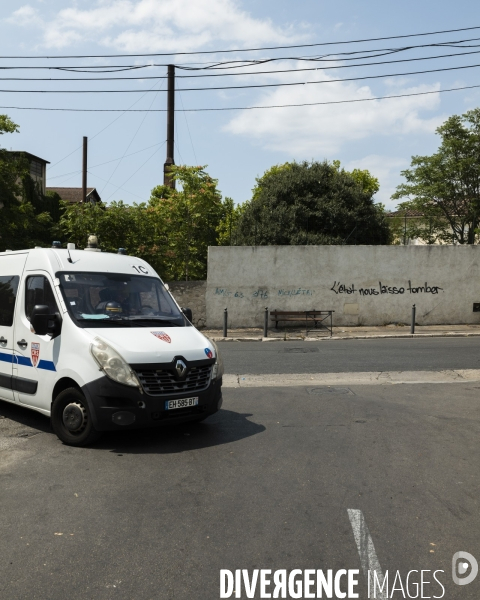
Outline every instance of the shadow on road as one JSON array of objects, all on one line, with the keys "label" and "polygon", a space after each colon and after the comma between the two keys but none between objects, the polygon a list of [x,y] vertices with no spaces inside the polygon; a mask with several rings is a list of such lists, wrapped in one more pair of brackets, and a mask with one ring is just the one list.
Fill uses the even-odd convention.
[{"label": "shadow on road", "polygon": [[[110,432],[105,432],[100,440],[88,448],[95,450],[107,450],[114,453],[131,454],[168,454],[184,452],[227,444],[256,435],[266,430],[265,426],[250,421],[251,413],[242,414],[229,410],[221,410],[216,414],[201,423],[165,426],[156,428]],[[50,433],[56,439],[50,425],[49,419],[37,412],[25,408],[20,405],[0,401],[0,416],[43,433]]]},{"label": "shadow on road", "polygon": [[3,417],[23,425],[37,430],[44,433],[53,433],[50,424],[49,418],[37,412],[19,405],[0,400],[0,419]]},{"label": "shadow on road", "polygon": [[100,450],[109,450],[114,453],[131,454],[169,454],[185,452],[227,444],[256,435],[266,430],[265,426],[250,421],[251,413],[239,413],[229,410],[222,410],[203,422],[175,426],[117,432],[107,432],[98,443],[90,448]]}]

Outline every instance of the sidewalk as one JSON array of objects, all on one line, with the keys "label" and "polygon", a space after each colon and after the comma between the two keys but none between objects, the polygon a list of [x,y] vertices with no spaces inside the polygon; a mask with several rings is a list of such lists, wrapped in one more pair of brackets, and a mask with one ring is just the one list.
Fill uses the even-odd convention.
[{"label": "sidewalk", "polygon": [[410,334],[410,326],[404,325],[337,327],[333,327],[333,334],[331,338],[329,332],[324,330],[310,331],[307,338],[305,334],[305,328],[295,328],[269,329],[267,338],[263,338],[263,329],[255,328],[229,329],[225,338],[221,329],[202,329],[202,333],[216,341],[261,341],[266,342],[295,340],[312,341],[329,341],[343,339],[397,338],[442,337],[467,337],[480,336],[480,325],[443,325],[415,326],[415,334]]}]

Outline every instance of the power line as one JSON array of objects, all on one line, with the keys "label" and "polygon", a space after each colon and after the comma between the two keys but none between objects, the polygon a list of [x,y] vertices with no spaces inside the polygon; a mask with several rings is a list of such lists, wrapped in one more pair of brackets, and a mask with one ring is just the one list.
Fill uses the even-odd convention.
[{"label": "power line", "polygon": [[[389,48],[364,49],[356,51],[338,52],[320,55],[285,56],[254,59],[246,59],[214,63],[210,62],[183,63],[175,64],[177,69],[190,70],[204,70],[224,68],[228,69],[261,64],[274,61],[287,60],[327,62],[337,60],[341,57],[348,57],[340,60],[358,60],[362,58],[373,58],[421,48],[455,48],[462,49],[474,47],[478,47],[478,44],[464,45],[469,41],[479,41],[479,37],[448,41]],[[36,66],[29,65],[25,66],[20,65],[0,66],[0,70],[56,70],[75,73],[111,73],[155,67],[166,67],[170,63],[151,63],[142,65],[95,65],[57,66],[46,65]],[[200,65],[209,65],[205,67],[190,67],[189,64]],[[186,76],[177,75],[177,77],[195,77],[193,76]],[[354,55],[366,55],[359,57]]]},{"label": "power line", "polygon": [[[128,145],[124,152],[123,156],[119,160],[109,177],[106,185],[108,184],[118,168],[133,142],[141,128],[143,124],[148,116],[148,113],[145,113],[142,119]],[[157,94],[154,96],[149,108],[151,108],[157,97],[159,89],[157,90]],[[162,81],[160,89],[164,85],[164,81]],[[106,186],[101,190],[105,189]]]},{"label": "power line", "polygon": [[[187,127],[187,129],[190,139],[195,160],[196,164],[198,164],[198,160],[195,151],[192,137],[191,135],[185,110],[181,111],[183,112],[185,120]],[[179,92],[179,96],[182,106],[183,110],[184,108],[183,100],[182,98],[180,93]]]},{"label": "power line", "polygon": [[[193,88],[178,88],[177,91],[214,91],[219,90],[242,89],[282,87],[287,87],[305,85],[310,85],[372,79],[377,79],[389,77],[394,77],[450,71],[480,67],[480,64],[452,67],[448,67],[437,69],[425,70],[413,72],[388,74],[338,79],[300,82],[261,84],[254,84],[234,86],[199,87]],[[156,92],[154,93],[166,92],[166,90],[155,90],[152,88],[148,90],[136,90],[132,89],[122,90],[0,90],[0,93],[33,93],[50,94],[73,93],[78,94],[90,93],[94,94],[107,93],[143,93]]]},{"label": "power line", "polygon": [[[185,64],[177,64],[175,68],[188,71],[223,70],[241,68],[251,66],[256,66],[270,62],[291,60],[315,62],[350,61],[373,58],[377,58],[406,51],[427,48],[455,48],[459,49],[478,48],[480,44],[467,44],[464,42],[473,41],[478,41],[480,38],[475,38],[446,42],[415,45],[393,48],[386,48],[356,51],[338,52],[320,55],[312,55],[271,57],[255,59],[242,59],[227,61],[220,61],[216,63],[202,63],[209,66],[197,67],[192,67]],[[153,63],[154,66],[164,66],[160,64]]]},{"label": "power line", "polygon": [[[139,198],[143,201],[144,200],[142,197],[135,193],[127,190],[120,186],[119,186],[116,191],[117,191],[120,189],[125,192],[133,195]],[[106,181],[106,180],[99,176],[95,174],[95,175],[89,171],[87,172],[94,177],[98,177],[96,178],[103,180],[101,181]],[[109,185],[113,185],[115,184],[111,184]]]},{"label": "power line", "polygon": [[[184,78],[227,77],[251,75],[270,74],[312,71],[337,69],[400,63],[416,61],[420,61],[443,58],[479,54],[479,50],[462,53],[456,53],[433,56],[394,60],[390,61],[378,61],[376,62],[314,67],[291,69],[285,69],[265,71],[255,71],[235,73],[212,73],[197,75],[176,75],[177,79]],[[129,80],[133,81],[140,80],[165,80],[168,76],[140,76],[136,77],[112,77],[68,78],[20,78],[10,77],[4,78],[0,77],[0,81],[106,81]],[[285,60],[298,60],[294,58]]]},{"label": "power line", "polygon": [[438,31],[383,37],[317,43],[252,48],[202,51],[159,53],[124,54],[85,55],[29,56],[11,56],[13,55],[0,56],[0,59],[56,59],[103,58],[138,57],[159,56],[178,56],[228,53],[251,52],[257,51],[315,47],[335,45],[359,43],[375,41],[380,41],[392,39],[401,39],[415,37],[434,35],[464,31],[468,31],[480,29],[480,25],[472,27],[462,28]]},{"label": "power line", "polygon": [[[287,61],[325,62],[342,61],[352,61],[380,57],[416,49],[431,48],[455,48],[459,49],[478,48],[480,44],[464,44],[468,41],[478,41],[480,37],[469,39],[438,43],[416,45],[394,48],[387,48],[346,52],[339,52],[321,55],[283,56],[247,60],[247,59],[214,63],[210,61],[203,63],[189,63],[197,65],[201,64],[209,66],[190,67],[185,63],[175,64],[175,68],[188,71],[207,70],[224,70],[252,66],[256,66],[270,62]],[[151,63],[142,65],[99,65],[62,67],[56,66],[21,66],[17,65],[11,66],[0,66],[0,71],[17,70],[53,70],[71,73],[92,73],[99,74],[112,73],[149,68],[167,67],[169,63]],[[176,75],[177,78],[188,78],[206,76],[211,76],[208,74],[203,75]],[[458,53],[444,56],[455,56],[463,54]],[[32,79],[33,80],[48,80],[49,78]],[[57,80],[70,80],[67,78],[60,78]],[[363,56],[353,56],[359,54]]]},{"label": "power line", "polygon": [[[441,93],[471,89],[480,88],[480,85],[472,85],[425,92],[421,92],[405,94],[401,94],[369,98],[321,102],[292,104],[243,107],[198,108],[186,109],[176,109],[175,112],[204,112],[263,109],[281,108],[311,106],[351,103],[382,100],[394,98],[400,98],[418,96]],[[77,112],[120,112],[124,113],[129,112],[166,112],[167,109],[102,109],[86,109],[64,108],[46,108],[30,107],[4,106],[0,108],[1,110],[19,110]]]},{"label": "power line", "polygon": [[[123,189],[123,186],[137,173],[160,151],[162,147],[166,142],[164,142],[161,147],[156,150],[155,151],[134,173],[119,186],[113,191],[107,199],[107,202],[119,189]],[[113,185],[115,184],[110,184]],[[123,190],[126,191],[128,190]]]},{"label": "power line", "polygon": [[[112,159],[96,165],[90,166],[89,165],[89,169],[91,169],[106,165],[119,160],[122,158],[126,158],[145,151],[152,148],[164,143],[160,142],[143,149],[134,152],[115,159]],[[81,173],[81,170],[77,170],[72,172],[66,173],[52,177],[49,176],[49,180],[57,178],[66,177],[64,176]]]},{"label": "power line", "polygon": [[[89,139],[91,141],[97,137],[118,120],[127,112],[141,100],[145,97],[146,93],[144,93],[141,97],[137,99],[134,103],[130,105],[129,109],[125,110],[115,111],[116,112],[120,112],[123,113],[119,115]],[[50,166],[50,170],[55,167],[62,162],[67,158],[79,150],[83,146],[81,145],[73,151],[58,161]],[[151,88],[153,90],[156,84]]]}]

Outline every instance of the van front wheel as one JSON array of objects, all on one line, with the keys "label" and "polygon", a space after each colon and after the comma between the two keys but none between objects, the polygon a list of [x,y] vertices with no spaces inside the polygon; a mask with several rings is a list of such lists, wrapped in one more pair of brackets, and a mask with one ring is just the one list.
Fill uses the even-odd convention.
[{"label": "van front wheel", "polygon": [[77,388],[69,388],[59,393],[52,403],[51,419],[52,427],[59,439],[67,445],[78,446],[85,446],[95,441],[100,438],[101,434],[95,430],[87,402],[83,394]]}]

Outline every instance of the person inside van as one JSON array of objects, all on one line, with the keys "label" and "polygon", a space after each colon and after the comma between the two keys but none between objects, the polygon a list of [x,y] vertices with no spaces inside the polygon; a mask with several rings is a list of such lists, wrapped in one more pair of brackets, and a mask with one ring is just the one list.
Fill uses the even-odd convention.
[{"label": "person inside van", "polygon": [[128,296],[124,292],[114,288],[105,288],[99,291],[100,302],[96,305],[95,310],[98,313],[106,313],[108,314],[123,313],[130,314]]}]

